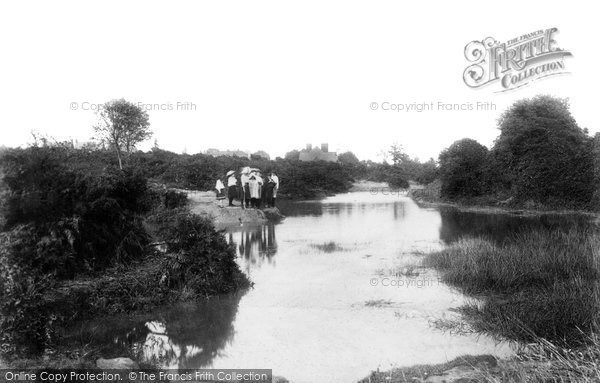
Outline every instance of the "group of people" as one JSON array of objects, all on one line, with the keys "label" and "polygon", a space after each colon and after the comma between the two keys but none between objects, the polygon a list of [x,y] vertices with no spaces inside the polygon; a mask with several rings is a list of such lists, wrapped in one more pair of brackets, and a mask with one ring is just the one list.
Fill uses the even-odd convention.
[{"label": "group of people", "polygon": [[233,201],[237,199],[240,201],[242,208],[252,208],[275,207],[278,188],[279,190],[279,179],[275,172],[271,172],[269,176],[263,178],[259,169],[247,167],[243,167],[239,172],[239,179],[235,170],[230,170],[226,174],[224,183],[220,178],[216,182],[217,199],[219,207],[223,207],[223,201],[227,198],[229,201],[229,206],[234,206]]}]

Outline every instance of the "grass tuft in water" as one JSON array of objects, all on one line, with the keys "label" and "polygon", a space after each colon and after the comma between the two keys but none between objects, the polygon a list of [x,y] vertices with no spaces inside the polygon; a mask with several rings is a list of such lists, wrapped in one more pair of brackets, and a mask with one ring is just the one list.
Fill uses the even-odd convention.
[{"label": "grass tuft in water", "polygon": [[325,253],[330,253],[342,251],[345,251],[345,248],[344,248],[335,242],[333,241],[329,241],[331,242],[327,242],[320,244],[311,244],[310,247],[311,247]]}]

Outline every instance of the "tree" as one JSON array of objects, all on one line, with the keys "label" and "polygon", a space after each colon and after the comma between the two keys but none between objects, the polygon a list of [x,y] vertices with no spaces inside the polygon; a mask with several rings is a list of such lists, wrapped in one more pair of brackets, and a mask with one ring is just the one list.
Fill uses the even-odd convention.
[{"label": "tree", "polygon": [[503,113],[499,120],[500,135],[495,142],[492,159],[496,174],[500,175],[502,187],[508,189],[518,200],[527,201],[558,207],[585,207],[591,201],[594,190],[594,164],[592,152],[592,141],[585,131],[579,127],[570,112],[568,100],[546,96],[538,96],[533,98],[518,101]]},{"label": "tree", "polygon": [[266,152],[262,150],[260,150],[256,152],[251,154],[251,158],[257,159],[263,159],[270,160],[270,155]]},{"label": "tree", "polygon": [[393,165],[400,165],[409,160],[410,159],[408,155],[404,152],[402,145],[397,144],[399,143],[396,143],[392,144],[389,151],[388,152],[391,157]]},{"label": "tree", "polygon": [[297,150],[293,150],[285,154],[285,156],[284,156],[286,160],[294,161],[298,161],[299,159],[300,152]]},{"label": "tree", "polygon": [[439,157],[439,169],[440,177],[442,182],[441,191],[442,196],[450,198],[461,197],[471,197],[483,194],[484,177],[488,149],[473,139],[465,138],[455,142],[441,153]]},{"label": "tree", "polygon": [[423,163],[417,162],[417,166],[415,175],[414,180],[421,184],[428,184],[432,182],[436,179],[438,170],[435,161],[431,157],[427,162]]},{"label": "tree", "polygon": [[135,149],[136,145],[151,137],[149,118],[147,112],[140,107],[124,99],[119,99],[106,102],[99,112],[99,122],[94,128],[100,140],[106,143],[116,151],[120,169],[122,169],[122,163],[123,153],[129,155]]},{"label": "tree", "polygon": [[350,151],[348,151],[338,155],[338,161],[341,163],[353,165],[358,165],[360,162],[356,155]]}]

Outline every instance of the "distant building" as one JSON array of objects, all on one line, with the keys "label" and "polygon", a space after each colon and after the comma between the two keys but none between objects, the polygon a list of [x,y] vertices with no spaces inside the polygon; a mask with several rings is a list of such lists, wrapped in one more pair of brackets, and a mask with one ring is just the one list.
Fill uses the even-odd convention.
[{"label": "distant building", "polygon": [[221,150],[213,148],[210,148],[206,150],[205,154],[210,155],[215,157],[224,156],[233,156],[246,158],[250,159],[250,153],[248,152],[243,151],[239,150]]},{"label": "distant building", "polygon": [[306,149],[301,150],[299,156],[299,161],[315,161],[338,162],[338,155],[334,152],[329,152],[328,143],[322,143],[320,147],[316,146],[313,148],[312,144],[307,144]]},{"label": "distant building", "polygon": [[89,140],[87,141],[79,141],[76,139],[71,139],[71,144],[74,149],[95,149],[102,148],[103,145],[97,142]]}]

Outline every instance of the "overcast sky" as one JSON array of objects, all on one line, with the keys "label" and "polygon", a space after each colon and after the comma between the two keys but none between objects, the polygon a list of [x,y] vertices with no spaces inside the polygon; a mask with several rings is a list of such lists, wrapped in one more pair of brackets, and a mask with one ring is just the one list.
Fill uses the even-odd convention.
[{"label": "overcast sky", "polygon": [[[179,152],[195,153],[213,147],[222,149],[265,150],[274,157],[309,143],[329,142],[330,150],[354,151],[362,159],[378,159],[378,153],[396,141],[412,156],[437,158],[440,151],[457,139],[469,136],[490,147],[497,135],[496,118],[514,100],[542,93],[571,98],[572,111],[579,124],[593,132],[600,130],[598,122],[598,34],[595,27],[598,15],[591,2],[514,1],[478,2],[322,1],[167,1],[144,1],[61,2],[57,1],[13,1],[0,4],[0,145],[17,146],[31,142],[30,131],[35,130],[60,139],[89,140],[96,117],[90,106],[120,97],[135,102],[171,105],[173,110],[149,110],[154,137],[161,148]],[[495,93],[497,86],[471,90],[461,78],[467,65],[463,49],[468,42],[491,36],[503,42],[535,30],[558,27],[557,45],[573,53],[573,57],[565,60],[567,75],[551,77],[511,92]],[[371,102],[410,103],[494,103],[497,110],[397,112],[370,109]],[[143,150],[152,147],[153,139],[142,146]],[[190,110],[176,110],[191,102]]]}]

